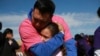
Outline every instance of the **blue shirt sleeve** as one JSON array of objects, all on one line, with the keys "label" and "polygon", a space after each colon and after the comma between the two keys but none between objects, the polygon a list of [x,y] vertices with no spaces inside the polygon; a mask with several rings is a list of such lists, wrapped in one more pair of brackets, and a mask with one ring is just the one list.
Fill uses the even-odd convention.
[{"label": "blue shirt sleeve", "polygon": [[49,40],[46,42],[39,43],[35,45],[31,46],[29,50],[31,50],[29,51],[33,53],[31,54],[34,54],[36,56],[52,56],[54,51],[62,45],[64,41],[63,40],[64,36],[65,35],[60,32],[57,34]]},{"label": "blue shirt sleeve", "polygon": [[75,43],[76,45],[76,42],[73,38],[65,42],[66,51],[66,53],[67,51],[66,56],[77,56],[77,49]]}]

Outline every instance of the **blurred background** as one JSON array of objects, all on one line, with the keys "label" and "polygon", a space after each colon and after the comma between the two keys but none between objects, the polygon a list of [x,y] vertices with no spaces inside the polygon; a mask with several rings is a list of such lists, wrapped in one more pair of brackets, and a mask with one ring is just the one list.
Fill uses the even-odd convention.
[{"label": "blurred background", "polygon": [[[53,0],[56,6],[55,14],[58,15],[59,15],[64,18],[64,19],[69,26],[73,37],[76,35],[74,34],[81,33],[87,34],[89,35],[93,35],[95,30],[100,24],[100,19],[98,19],[97,12],[98,7],[100,7],[100,0]],[[20,38],[18,30],[20,24],[22,20],[25,20],[23,19],[27,18],[28,13],[33,6],[35,1],[37,0],[0,0],[0,21],[2,22],[3,26],[2,33],[4,29],[9,28],[13,29],[14,33],[14,38],[19,41],[20,44]]]}]

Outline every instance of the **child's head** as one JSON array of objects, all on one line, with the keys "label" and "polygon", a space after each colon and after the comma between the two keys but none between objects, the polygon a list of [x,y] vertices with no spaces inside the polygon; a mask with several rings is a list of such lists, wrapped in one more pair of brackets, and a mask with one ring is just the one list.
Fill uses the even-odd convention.
[{"label": "child's head", "polygon": [[44,28],[40,33],[44,38],[45,40],[48,39],[49,39],[53,36],[59,32],[59,29],[57,24],[52,22],[53,23],[51,23]]},{"label": "child's head", "polygon": [[[44,28],[40,33],[43,37],[43,41],[47,41],[48,40],[52,37],[59,32],[59,28],[57,24],[52,22],[53,23],[51,23]],[[61,47],[61,49],[63,53],[62,55],[65,56],[66,54],[66,50],[63,44]]]},{"label": "child's head", "polygon": [[13,30],[9,28],[8,28],[6,29],[5,29],[3,34],[4,36],[5,37],[11,39],[13,36]]}]

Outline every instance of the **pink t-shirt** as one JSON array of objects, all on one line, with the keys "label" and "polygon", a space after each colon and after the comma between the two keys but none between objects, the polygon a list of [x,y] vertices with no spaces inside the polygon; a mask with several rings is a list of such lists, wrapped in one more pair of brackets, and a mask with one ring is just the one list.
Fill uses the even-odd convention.
[{"label": "pink t-shirt", "polygon": [[[41,36],[40,36],[36,30],[32,25],[31,21],[27,18],[27,19],[24,20],[21,24],[19,28],[19,31],[21,39],[26,49],[28,50],[32,45],[42,42]],[[64,19],[58,16],[53,16],[52,19],[53,22],[57,22],[61,24],[63,26],[64,30],[64,41],[66,41],[72,38],[69,27],[68,26],[64,20]]]}]

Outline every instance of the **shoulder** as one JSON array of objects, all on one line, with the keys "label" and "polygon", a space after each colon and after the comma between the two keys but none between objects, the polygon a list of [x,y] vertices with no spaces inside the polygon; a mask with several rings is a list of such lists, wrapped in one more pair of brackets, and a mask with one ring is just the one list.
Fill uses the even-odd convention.
[{"label": "shoulder", "polygon": [[61,22],[59,23],[64,22],[64,18],[58,15],[53,15],[52,20],[54,22]]},{"label": "shoulder", "polygon": [[0,35],[2,35],[2,32],[0,32]]},{"label": "shoulder", "polygon": [[100,26],[96,29],[100,31]]},{"label": "shoulder", "polygon": [[100,26],[96,29],[95,33],[100,33]]},{"label": "shoulder", "polygon": [[19,32],[27,32],[25,31],[29,32],[34,31],[32,30],[36,31],[31,22],[28,18],[24,20],[23,20],[20,25],[19,28]]},{"label": "shoulder", "polygon": [[26,24],[24,25],[31,24],[31,21],[27,18],[23,20],[20,25],[23,25]]},{"label": "shoulder", "polygon": [[31,21],[27,18],[21,22],[19,28],[20,29],[27,27],[30,28],[28,27],[32,27],[32,25]]},{"label": "shoulder", "polygon": [[64,18],[58,15],[53,15],[52,19],[57,19],[62,20]]}]

